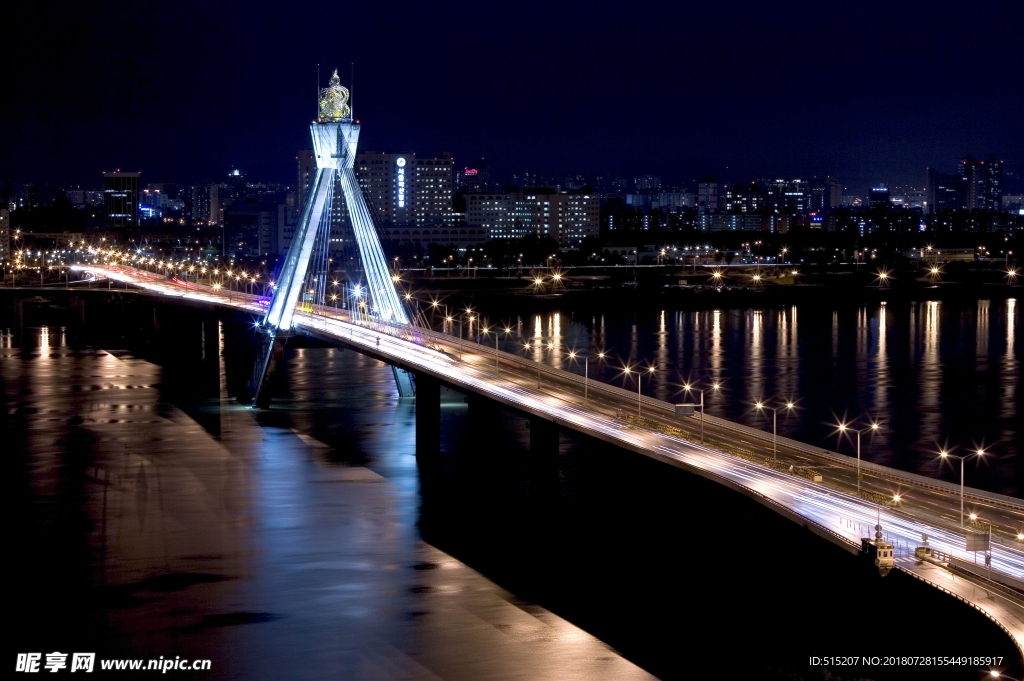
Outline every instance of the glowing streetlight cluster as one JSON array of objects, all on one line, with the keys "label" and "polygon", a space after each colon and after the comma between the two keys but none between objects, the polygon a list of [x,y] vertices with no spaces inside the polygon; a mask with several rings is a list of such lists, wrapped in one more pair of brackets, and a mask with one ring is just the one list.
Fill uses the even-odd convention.
[{"label": "glowing streetlight cluster", "polygon": [[878,422],[873,421],[868,426],[858,429],[853,428],[848,424],[844,422],[837,423],[837,429],[839,433],[844,434],[849,431],[850,432],[856,433],[856,451],[857,465],[856,469],[857,487],[858,497],[861,493],[861,434],[864,432],[875,432],[879,430],[881,426]]}]

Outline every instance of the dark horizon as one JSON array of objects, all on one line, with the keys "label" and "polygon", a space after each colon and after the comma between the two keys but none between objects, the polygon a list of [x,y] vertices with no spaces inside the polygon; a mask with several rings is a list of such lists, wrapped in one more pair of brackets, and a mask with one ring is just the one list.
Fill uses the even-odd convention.
[{"label": "dark horizon", "polygon": [[323,5],[282,11],[268,3],[210,7],[190,1],[169,6],[114,2],[91,6],[59,2],[55,12],[22,5],[13,9],[8,97],[0,140],[6,150],[0,171],[4,180],[99,187],[102,170],[141,170],[143,183],[217,181],[233,167],[260,181],[294,183],[294,152],[307,146],[307,124],[314,112],[316,85],[323,86],[336,65],[346,86],[355,61],[354,111],[364,125],[360,148],[454,154],[457,169],[485,156],[499,177],[517,172],[602,174],[613,178],[656,173],[668,184],[684,184],[708,174],[721,181],[832,175],[856,192],[876,182],[923,186],[926,166],[949,172],[967,155],[1004,159],[1008,173],[1021,176],[1024,144],[1017,118],[1024,102],[1018,83],[1024,54],[1014,32],[1024,21],[1024,6],[1002,2],[976,3],[966,15],[958,3],[912,2],[880,9],[854,4],[799,3],[782,12],[751,2],[732,3],[727,10],[695,4],[593,5],[556,6],[534,2],[479,4],[356,6]]}]

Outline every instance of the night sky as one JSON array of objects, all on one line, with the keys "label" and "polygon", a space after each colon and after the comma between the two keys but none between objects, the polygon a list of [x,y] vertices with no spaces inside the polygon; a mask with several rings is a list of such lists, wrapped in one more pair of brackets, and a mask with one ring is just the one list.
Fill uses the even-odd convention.
[{"label": "night sky", "polygon": [[962,156],[995,153],[1017,174],[1024,165],[1024,39],[1024,3],[1018,1],[779,2],[534,2],[162,2],[96,0],[70,3],[19,2],[5,9],[3,122],[0,131],[0,179],[99,186],[102,170],[142,170],[143,182],[220,180],[234,166],[256,179],[293,183],[295,151],[308,146],[307,122],[314,116],[317,63],[322,87],[336,65],[348,85],[350,62],[356,65],[354,109],[363,126],[362,149],[454,153],[458,168],[484,155],[499,176],[517,171],[598,173],[613,176],[653,173],[684,184],[709,173],[721,180],[833,174],[856,190],[874,181],[923,183],[926,165],[950,171]]}]

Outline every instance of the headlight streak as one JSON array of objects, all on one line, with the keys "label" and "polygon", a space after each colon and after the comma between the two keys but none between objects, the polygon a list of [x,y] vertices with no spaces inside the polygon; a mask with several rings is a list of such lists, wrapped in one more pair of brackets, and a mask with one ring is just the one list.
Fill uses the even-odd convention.
[{"label": "headlight streak", "polygon": [[[836,490],[825,490],[796,476],[754,464],[678,437],[654,432],[636,430],[599,412],[588,412],[566,401],[576,397],[557,386],[546,386],[543,393],[527,389],[504,377],[499,377],[478,362],[465,362],[433,348],[390,335],[338,317],[295,311],[295,325],[343,339],[417,367],[428,370],[453,382],[593,432],[603,433],[621,441],[656,451],[744,486],[855,542],[877,522],[877,505]],[[95,277],[105,277],[165,295],[229,306],[261,314],[266,312],[258,303],[259,296],[216,293],[204,285],[172,281],[154,274],[117,266],[71,265],[70,269],[79,270]],[[933,548],[971,563],[975,557],[963,550],[963,536],[943,527],[905,517],[905,511],[887,508],[881,513],[884,530],[890,539],[909,546],[919,545],[921,534],[926,533]],[[1024,579],[1024,550],[994,542],[991,569]],[[848,528],[843,520],[860,525],[857,529]]]}]

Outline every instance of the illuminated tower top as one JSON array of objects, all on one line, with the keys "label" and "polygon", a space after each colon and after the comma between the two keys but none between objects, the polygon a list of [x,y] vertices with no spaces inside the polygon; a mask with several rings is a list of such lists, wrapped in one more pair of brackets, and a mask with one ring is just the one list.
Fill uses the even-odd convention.
[{"label": "illuminated tower top", "polygon": [[319,102],[319,119],[325,122],[338,122],[351,120],[351,109],[348,103],[349,97],[348,89],[341,85],[337,69],[335,69],[331,78],[329,86],[320,91]]}]

